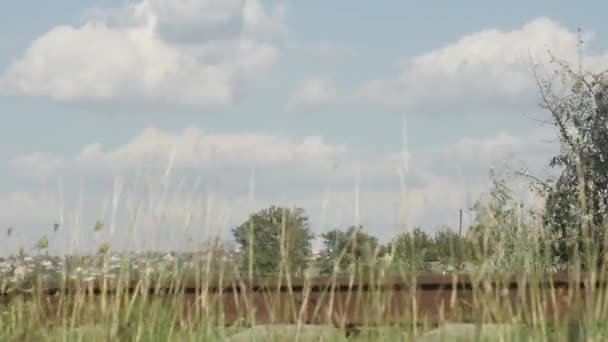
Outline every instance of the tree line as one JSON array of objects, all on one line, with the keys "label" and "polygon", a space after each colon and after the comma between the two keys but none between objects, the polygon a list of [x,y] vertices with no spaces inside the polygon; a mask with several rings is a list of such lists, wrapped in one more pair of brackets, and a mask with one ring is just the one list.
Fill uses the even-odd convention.
[{"label": "tree line", "polygon": [[605,220],[608,208],[608,84],[607,71],[591,72],[584,69],[581,61],[578,67],[552,56],[549,72],[543,73],[540,64],[533,64],[534,77],[538,87],[541,108],[550,115],[546,123],[555,129],[559,145],[559,153],[548,160],[547,166],[559,172],[559,176],[542,179],[524,170],[517,170],[509,175],[525,178],[545,205],[539,210],[534,210],[515,200],[508,186],[507,177],[491,173],[493,185],[487,196],[473,207],[475,220],[462,236],[446,226],[432,235],[419,228],[400,234],[383,245],[363,226],[336,227],[320,235],[322,248],[318,255],[312,255],[311,244],[314,238],[305,211],[300,208],[269,207],[251,215],[247,221],[232,230],[237,246],[240,265],[251,273],[262,274],[277,272],[287,272],[300,274],[314,266],[319,272],[348,272],[382,265],[395,269],[410,271],[427,271],[435,264],[439,264],[447,270],[458,270],[471,265],[480,269],[497,269],[505,271],[550,271],[574,269],[588,269],[604,265],[607,245]]},{"label": "tree line", "polygon": [[[449,227],[444,227],[431,234],[420,228],[404,232],[382,244],[372,233],[373,229],[364,226],[335,227],[320,235],[322,247],[318,254],[313,254],[312,243],[315,237],[311,230],[308,217],[303,209],[271,206],[253,214],[242,224],[232,229],[236,249],[215,246],[214,250],[223,260],[230,259],[251,275],[281,272],[301,274],[313,268],[320,273],[335,273],[377,269],[400,271],[426,271],[439,264],[443,270],[462,270],[472,266],[477,270],[528,271],[587,270],[606,266],[608,246],[606,219],[608,212],[608,70],[584,69],[582,59],[577,65],[552,57],[548,69],[539,64],[532,65],[541,107],[548,117],[544,122],[554,128],[559,146],[559,152],[547,160],[547,166],[557,172],[558,177],[545,177],[537,176],[524,169],[501,175],[490,172],[494,187],[473,206],[474,220],[461,236]],[[510,189],[506,175],[523,178],[543,202],[543,207],[539,209],[530,208],[515,199]],[[49,239],[45,236],[36,243],[35,249],[48,252]],[[98,252],[105,254],[110,248],[110,244],[102,244]],[[95,226],[95,233],[103,229],[103,222],[99,221]],[[13,229],[8,227],[7,236],[11,236]],[[57,223],[52,230],[56,233],[59,227]],[[584,43],[579,40],[579,49]]]},{"label": "tree line", "polygon": [[302,274],[313,267],[320,274],[343,273],[372,269],[382,264],[399,262],[413,271],[428,270],[431,262],[441,262],[454,265],[463,261],[462,236],[446,228],[432,235],[419,228],[401,234],[388,243],[383,244],[364,227],[360,225],[340,228],[336,227],[319,235],[323,247],[315,254],[312,249],[312,244],[315,237],[311,230],[308,218],[303,208],[291,208],[272,206],[252,214],[247,221],[232,230],[237,246],[236,253],[239,257],[242,271],[250,271],[256,275],[271,274],[283,271],[292,274]]},{"label": "tree line", "polygon": [[555,266],[549,240],[542,234],[532,234],[538,230],[539,217],[516,200],[506,184],[506,179],[492,173],[493,186],[486,196],[479,199],[473,207],[474,222],[462,233],[446,225],[430,233],[421,227],[402,232],[383,244],[373,235],[372,230],[360,225],[333,228],[320,234],[321,249],[313,253],[312,244],[315,238],[304,209],[272,206],[251,214],[247,220],[231,230],[237,247],[230,253],[232,261],[237,261],[242,273],[258,276],[283,272],[295,275],[302,275],[311,269],[317,274],[346,274],[376,272],[422,272],[477,271],[484,268],[498,269],[506,271],[548,271]]}]

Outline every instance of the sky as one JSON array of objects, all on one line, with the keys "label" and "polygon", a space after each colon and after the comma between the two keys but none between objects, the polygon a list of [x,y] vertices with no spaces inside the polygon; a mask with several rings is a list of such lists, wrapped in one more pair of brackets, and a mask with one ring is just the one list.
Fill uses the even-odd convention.
[{"label": "sky", "polygon": [[[42,235],[52,236],[52,248],[90,248],[106,238],[124,246],[127,236],[135,237],[132,247],[176,248],[212,236],[230,237],[230,229],[244,221],[250,213],[271,205],[304,207],[315,233],[359,223],[383,240],[418,225],[431,233],[443,225],[457,227],[459,210],[465,210],[465,226],[472,218],[469,208],[490,186],[489,169],[529,168],[536,176],[546,174],[548,159],[559,150],[552,127],[540,122],[548,116],[539,106],[531,62],[550,68],[548,50],[565,61],[578,62],[577,29],[581,29],[585,43],[581,58],[586,67],[599,69],[608,62],[607,7],[596,1],[422,2],[403,1],[183,0],[64,0],[57,2],[22,0],[0,10],[0,137],[0,227],[13,227],[13,236],[0,239],[2,252],[29,245]],[[98,219],[107,224],[104,232],[94,235],[92,228]],[[62,227],[58,233],[51,231],[55,221]]]}]

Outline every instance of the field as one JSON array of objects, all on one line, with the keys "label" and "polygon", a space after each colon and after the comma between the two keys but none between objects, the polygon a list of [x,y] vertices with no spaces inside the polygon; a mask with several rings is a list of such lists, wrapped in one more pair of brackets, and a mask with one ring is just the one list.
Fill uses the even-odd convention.
[{"label": "field", "polygon": [[[218,240],[193,253],[115,252],[108,243],[101,242],[96,253],[85,255],[51,255],[47,236],[37,240],[32,256],[22,250],[16,255],[0,260],[0,341],[225,341],[275,340],[320,341],[497,341],[601,341],[608,338],[608,277],[600,243],[583,234],[580,252],[573,253],[567,265],[556,258],[554,240],[536,217],[510,197],[503,183],[496,181],[488,197],[478,203],[476,223],[463,234],[448,229],[431,236],[418,229],[402,233],[387,244],[382,244],[359,226],[322,234],[327,249],[316,255],[310,254],[310,235],[302,211],[273,207],[255,213],[233,232],[242,247],[234,251]],[[94,235],[105,230],[100,220],[93,228]],[[52,233],[62,228],[55,224]]]},{"label": "field", "polygon": [[[582,43],[593,35],[572,32],[544,17],[525,25],[520,31],[488,29],[464,36],[452,44],[400,59],[398,76],[362,78],[373,65],[387,67],[381,47],[370,42],[392,42],[389,51],[409,50],[420,34],[437,28],[412,27],[399,33],[408,44],[395,49],[393,36],[363,31],[360,19],[374,10],[352,17],[356,24],[343,30],[354,37],[373,37],[358,48],[372,53],[347,72],[338,67],[358,60],[344,57],[333,44],[314,47],[290,38],[283,0],[266,13],[264,1],[197,1],[125,0],[123,10],[90,9],[82,26],[60,25],[32,42],[25,55],[0,72],[0,109],[4,112],[42,112],[53,119],[22,119],[23,132],[8,128],[2,135],[10,140],[0,154],[8,163],[0,171],[1,189],[16,189],[6,198],[0,190],[0,222],[7,225],[0,249],[0,342],[153,341],[608,341],[608,71],[599,68],[608,62],[608,53],[590,55]],[[534,86],[542,127],[526,136],[512,133],[528,126],[509,122],[516,109],[529,108]],[[403,113],[402,141],[387,137],[398,132],[396,122],[357,116],[382,112],[392,121],[395,109],[413,111],[414,151],[408,147],[407,115]],[[30,101],[1,102],[11,93],[80,104],[59,119],[64,107]],[[309,60],[309,67],[283,65],[277,74],[260,83],[253,81],[285,54],[288,60]],[[130,117],[72,119],[72,111],[95,112],[103,110],[141,113]],[[540,58],[531,46],[546,40],[557,44],[564,60],[548,52]],[[34,186],[48,187],[51,179],[58,179],[58,198],[31,190]],[[490,165],[521,155],[523,167]],[[434,26],[443,22],[452,26],[453,10],[446,10],[450,17],[423,21]],[[317,15],[345,14],[324,2]],[[23,154],[44,137],[48,150]],[[312,79],[299,72],[319,67],[327,70]],[[554,150],[535,143],[552,134]],[[313,125],[309,111],[318,106],[320,121]],[[84,192],[84,178],[92,178],[91,198]],[[214,132],[234,121],[236,132]],[[11,41],[1,52],[29,44]],[[268,124],[283,133],[264,133],[261,127]],[[331,75],[337,68],[344,78],[335,84]],[[124,137],[140,129],[141,133],[126,143]],[[320,26],[313,29],[325,37],[328,29]],[[479,179],[489,168],[490,182]],[[0,59],[4,63],[13,58],[13,51]],[[333,67],[320,62],[331,55]],[[266,188],[258,201],[256,187]],[[463,226],[463,210],[471,215]],[[183,125],[181,134],[170,131]],[[522,62],[527,51],[530,65]],[[45,128],[35,130],[32,121]]]},{"label": "field", "polygon": [[269,335],[276,335],[277,340],[378,341],[420,341],[453,340],[460,335],[464,340],[511,341],[531,340],[550,341],[596,340],[604,340],[608,335],[606,320],[608,282],[603,273],[562,274],[550,276],[538,273],[500,274],[485,275],[471,272],[399,274],[381,266],[370,272],[303,277],[294,277],[287,274],[248,279],[240,274],[235,266],[226,264],[225,269],[235,268],[234,272],[218,273],[208,267],[207,255],[107,255],[92,259],[33,257],[6,259],[2,264],[1,341],[247,341],[255,335],[258,340],[267,340]]}]

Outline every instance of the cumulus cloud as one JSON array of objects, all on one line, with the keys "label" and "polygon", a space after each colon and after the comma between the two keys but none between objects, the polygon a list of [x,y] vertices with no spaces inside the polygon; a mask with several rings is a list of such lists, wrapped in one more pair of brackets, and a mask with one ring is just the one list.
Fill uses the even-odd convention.
[{"label": "cumulus cloud", "polygon": [[193,0],[187,1],[141,0],[120,10],[112,12],[99,12],[92,16],[81,26],[57,26],[33,41],[22,57],[12,63],[0,76],[0,90],[6,93],[49,97],[60,101],[129,102],[136,101],[176,104],[206,108],[224,107],[232,104],[243,85],[273,65],[280,56],[282,35],[284,31],[282,6],[269,11],[256,0]]},{"label": "cumulus cloud", "polygon": [[[112,196],[102,200],[101,193],[116,190],[113,176],[142,166],[151,167],[157,171],[153,178],[134,180],[126,176],[119,178],[123,191],[120,206],[129,202],[143,203],[146,215],[140,214],[141,226],[183,226],[189,222],[198,227],[214,227],[212,231],[229,236],[228,228],[244,220],[250,212],[272,204],[301,206],[309,212],[317,233],[332,226],[363,223],[379,235],[387,237],[401,229],[417,225],[432,229],[442,224],[457,225],[458,209],[468,209],[490,185],[488,171],[493,166],[500,170],[508,163],[516,168],[527,165],[535,175],[543,176],[543,168],[558,146],[544,142],[554,133],[549,128],[538,130],[529,136],[519,137],[503,133],[484,138],[467,138],[440,147],[397,152],[373,158],[351,154],[341,145],[327,143],[320,136],[296,139],[266,134],[234,134],[220,133],[208,134],[197,128],[191,127],[174,134],[150,127],[124,145],[109,149],[100,144],[91,144],[75,156],[48,156],[37,154],[16,158],[13,165],[20,174],[41,175],[61,177],[67,182],[71,179],[86,178],[90,187],[103,182],[107,188],[86,193],[93,197],[90,206],[107,208],[98,212],[107,214]],[[532,200],[523,186],[517,194],[523,200]],[[167,169],[172,169],[170,183],[163,178]],[[206,208],[213,202],[210,221]],[[158,224],[158,217],[165,217],[168,223]],[[15,213],[26,213],[28,209],[14,209]],[[208,184],[214,180],[221,180],[219,185]]]},{"label": "cumulus cloud", "polygon": [[[51,241],[50,249],[65,252],[90,251],[95,250],[101,242],[111,242],[113,247],[119,249],[131,248],[142,249],[151,248],[169,249],[184,248],[193,243],[199,243],[214,237],[230,238],[230,228],[244,221],[250,213],[269,204],[246,195],[234,196],[226,196],[220,193],[197,191],[184,192],[176,188],[171,190],[166,194],[155,191],[133,191],[129,184],[117,184],[115,189],[107,193],[89,192],[84,189],[65,189],[58,191],[45,191],[23,190],[10,193],[0,193],[0,203],[5,209],[0,215],[0,233],[3,237],[0,241],[0,254],[14,252],[20,247],[28,249],[34,246],[35,241],[43,236],[47,236]],[[93,228],[98,220],[104,222],[104,229],[96,233]],[[59,230],[55,231],[52,226],[59,223]],[[69,192],[68,196],[62,197],[62,191]],[[11,234],[7,234],[10,226]]]},{"label": "cumulus cloud", "polygon": [[108,174],[142,168],[164,172],[169,167],[175,170],[217,170],[221,168],[244,168],[248,173],[251,168],[294,167],[302,172],[334,168],[334,163],[342,159],[346,151],[346,146],[329,144],[321,136],[309,136],[299,139],[261,133],[227,134],[207,133],[196,127],[188,127],[177,133],[169,132],[153,127],[148,127],[126,144],[114,149],[107,149],[100,143],[94,143],[84,147],[78,155],[66,158],[38,153],[17,157],[13,162],[13,166],[20,170],[39,177],[50,176],[71,170],[83,169]]},{"label": "cumulus cloud", "polygon": [[[372,80],[361,89],[360,96],[388,106],[423,111],[441,111],[445,112],[480,109],[513,108],[513,106],[534,105],[536,89],[532,73],[532,62],[546,64],[549,60],[548,50],[556,57],[572,62],[577,61],[577,33],[548,18],[538,18],[517,29],[511,31],[490,29],[468,35],[451,44],[405,60],[400,69],[396,78]],[[608,63],[608,53],[596,55],[586,54],[584,64],[591,70]],[[587,34],[584,38],[587,44],[593,39],[594,34]]]},{"label": "cumulus cloud", "polygon": [[[450,173],[458,172],[471,178],[486,176],[490,168],[504,169],[505,167],[514,168],[526,167],[537,172],[546,172],[545,166],[548,162],[548,157],[557,154],[559,146],[551,141],[555,136],[552,127],[547,126],[533,132],[530,136],[519,137],[500,132],[494,136],[483,138],[463,138],[450,145],[427,149],[413,154],[410,158],[411,168],[419,167],[424,170],[435,170],[435,174],[439,176],[445,176]],[[486,173],[481,176],[480,171]]]},{"label": "cumulus cloud", "polygon": [[287,104],[287,109],[292,110],[314,110],[326,105],[330,104],[336,100],[338,96],[337,87],[332,79],[324,77],[314,77],[305,80],[298,85],[298,87],[289,98]]},{"label": "cumulus cloud", "polygon": [[60,211],[56,196],[51,196],[47,194],[38,192],[17,191],[15,192],[0,194],[0,205],[3,209],[0,213],[0,223],[3,224],[2,228],[10,227],[17,223],[24,224],[52,224],[58,217]]}]

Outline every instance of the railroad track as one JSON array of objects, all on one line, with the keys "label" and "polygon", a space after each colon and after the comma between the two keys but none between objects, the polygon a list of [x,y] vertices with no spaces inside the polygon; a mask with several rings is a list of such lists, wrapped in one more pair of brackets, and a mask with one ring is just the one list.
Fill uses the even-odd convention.
[{"label": "railroad track", "polygon": [[490,319],[494,321],[509,320],[513,315],[532,320],[539,315],[550,320],[569,321],[579,318],[585,305],[603,305],[608,284],[608,277],[599,278],[591,274],[579,274],[557,273],[533,275],[497,275],[481,278],[465,275],[418,274],[400,277],[388,277],[381,280],[369,281],[344,277],[323,277],[288,279],[276,277],[259,278],[252,280],[231,280],[185,281],[179,286],[171,286],[160,283],[143,286],[141,282],[128,282],[119,287],[112,283],[70,281],[61,286],[39,286],[39,290],[19,291],[1,293],[5,305],[17,296],[36,297],[41,296],[50,307],[56,304],[59,298],[79,294],[93,296],[137,293],[148,296],[184,299],[186,309],[202,311],[222,324],[231,325],[239,323],[250,324],[292,323],[319,324],[331,323],[348,327],[365,325],[410,324],[435,326],[444,321],[461,322],[470,322]]}]

